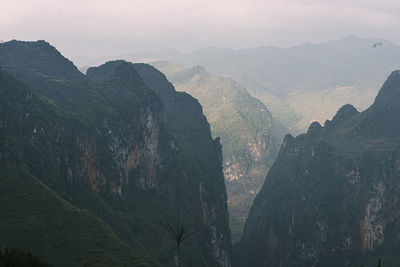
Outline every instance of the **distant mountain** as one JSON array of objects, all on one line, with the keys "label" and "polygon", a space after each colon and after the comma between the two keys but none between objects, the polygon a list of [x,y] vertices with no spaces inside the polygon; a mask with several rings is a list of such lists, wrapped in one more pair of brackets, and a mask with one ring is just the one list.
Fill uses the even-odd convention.
[{"label": "distant mountain", "polygon": [[[184,60],[176,62],[184,64],[200,64],[215,73],[232,77],[249,90],[251,94],[263,101],[270,109],[273,115],[280,119],[293,130],[297,129],[304,131],[311,122],[316,120],[322,123],[328,118],[332,117],[337,109],[348,102],[352,103],[361,110],[368,108],[381,85],[387,76],[393,69],[400,68],[400,47],[386,40],[372,39],[363,39],[354,36],[350,36],[339,40],[335,40],[319,44],[306,44],[286,49],[271,47],[262,47],[231,52],[228,56],[224,51],[218,57],[215,49],[207,49],[190,54]],[[377,42],[383,43],[382,47],[373,47]],[[299,117],[295,122],[291,117]],[[282,103],[277,102],[274,97],[278,98]]]},{"label": "distant mountain", "polygon": [[230,210],[232,237],[234,242],[240,239],[245,221],[255,196],[261,188],[269,168],[276,157],[279,146],[284,136],[290,131],[283,128],[281,132],[279,128],[279,122],[275,122],[267,108],[263,103],[252,97],[249,93],[230,78],[220,77],[208,73],[204,68],[197,66],[188,68],[175,64],[163,61],[150,63],[165,73],[178,91],[184,91],[198,99],[211,126],[211,132],[214,137],[220,137],[222,146],[224,165],[224,174],[228,195],[228,206]]},{"label": "distant mountain", "polygon": [[[186,54],[180,54],[176,52],[164,53],[155,53],[152,57],[151,53],[126,55],[127,59],[136,61],[141,60],[149,61],[149,58],[162,59],[189,66],[200,65],[204,67],[211,73],[231,77],[266,105],[274,116],[280,120],[293,131],[301,132],[306,131],[309,124],[316,120],[322,123],[327,119],[332,117],[339,108],[350,101],[358,110],[363,110],[369,107],[378,91],[380,86],[391,71],[400,67],[400,47],[386,40],[370,38],[365,39],[354,36],[349,36],[342,39],[330,41],[318,44],[305,44],[289,48],[280,48],[270,46],[239,50],[220,48],[206,48]],[[379,42],[382,46],[374,46]]]},{"label": "distant mountain", "polygon": [[382,266],[399,266],[400,232],[399,196],[400,192],[400,71],[394,71],[388,78],[379,92],[372,106],[360,113],[352,105],[345,105],[336,114],[331,121],[326,121],[323,128],[317,121],[310,125],[307,133],[296,137],[286,136],[278,157],[271,168],[264,185],[255,200],[245,227],[243,238],[235,250],[235,266],[377,266],[378,258],[382,258]]},{"label": "distant mountain", "polygon": [[172,49],[167,49],[167,50],[148,52],[144,52],[130,53],[121,55],[113,56],[109,56],[98,58],[93,59],[86,56],[79,56],[71,59],[75,64],[80,67],[87,66],[95,66],[100,65],[106,62],[115,60],[124,59],[128,61],[137,61],[140,59],[141,62],[150,61],[154,61],[160,59],[169,59],[180,58],[184,55]]},{"label": "distant mountain", "polygon": [[46,41],[28,42],[12,41],[0,44],[0,149],[0,237],[0,246],[31,251],[58,266],[171,266],[176,265],[177,255],[176,247],[165,226],[169,223],[173,228],[178,222],[192,225],[195,234],[183,242],[180,253],[183,265],[200,266],[230,266],[230,239],[226,193],[222,171],[221,146],[218,140],[212,139],[208,123],[198,102],[186,93],[176,92],[164,75],[149,65],[115,61],[88,70],[86,76]]}]

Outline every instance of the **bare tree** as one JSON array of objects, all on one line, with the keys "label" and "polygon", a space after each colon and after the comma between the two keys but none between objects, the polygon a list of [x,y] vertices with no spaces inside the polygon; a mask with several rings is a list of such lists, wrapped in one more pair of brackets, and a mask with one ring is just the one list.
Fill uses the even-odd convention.
[{"label": "bare tree", "polygon": [[181,223],[179,219],[178,219],[177,223],[175,226],[170,224],[166,222],[161,222],[162,227],[166,230],[166,234],[176,243],[178,254],[178,267],[180,267],[181,261],[180,249],[182,242],[192,235],[196,232],[192,224],[189,224]]}]

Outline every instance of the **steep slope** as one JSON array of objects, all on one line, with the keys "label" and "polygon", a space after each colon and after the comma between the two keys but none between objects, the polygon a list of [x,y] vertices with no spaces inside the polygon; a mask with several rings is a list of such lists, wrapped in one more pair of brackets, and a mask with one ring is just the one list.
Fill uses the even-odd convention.
[{"label": "steep slope", "polygon": [[[176,250],[161,222],[174,224],[179,220],[192,225],[197,232],[185,242],[181,251],[182,264],[200,266],[230,266],[230,241],[225,189],[223,181],[220,143],[211,138],[209,127],[198,103],[188,95],[176,92],[163,75],[152,67],[144,65],[137,66],[123,61],[112,62],[91,70],[86,77],[81,73],[53,47],[44,41],[34,42],[11,42],[0,44],[0,67],[12,75],[2,72],[0,119],[0,163],[11,170],[2,172],[1,178],[2,188],[8,186],[10,179],[19,179],[20,183],[15,186],[16,194],[11,194],[9,201],[18,204],[17,211],[26,206],[28,216],[39,205],[44,217],[28,218],[27,222],[39,227],[45,219],[44,241],[37,244],[35,250],[58,266],[77,265],[96,257],[96,265],[115,265],[136,264],[133,260],[139,260],[146,264],[175,265]],[[10,236],[4,246],[17,245],[24,249],[31,249],[28,243],[20,241],[24,238],[35,240],[42,237],[31,236],[30,226],[21,220],[12,231],[27,234]],[[41,193],[44,197],[32,202],[30,198],[19,198],[31,188]],[[9,213],[14,206],[2,206],[0,210],[6,220],[15,218]],[[63,232],[57,232],[66,222],[65,217],[71,217],[75,224],[68,225]],[[158,81],[154,88],[146,78],[156,76]],[[66,243],[61,243],[62,234],[71,236]],[[55,214],[48,199],[52,199],[58,210]],[[88,231],[84,227],[97,225],[98,230]],[[72,245],[74,257],[65,258]],[[93,243],[87,241],[81,234],[86,232]],[[74,215],[68,216],[68,209],[76,210]],[[3,237],[8,227],[1,228]],[[169,101],[173,101],[175,109],[165,107],[172,106]],[[187,144],[186,139],[199,142]],[[11,76],[18,77],[23,83],[17,81]],[[49,246],[54,240],[60,243]],[[26,182],[32,187],[23,187]],[[50,219],[53,213],[58,218]],[[92,233],[99,236],[91,238]]]},{"label": "steep slope", "polygon": [[274,123],[271,115],[266,107],[258,100],[250,96],[250,94],[231,79],[212,75],[203,68],[199,66],[189,68],[163,61],[159,61],[152,64],[165,73],[178,91],[184,91],[198,99],[211,126],[211,132],[214,137],[220,137],[223,149],[224,175],[228,196],[228,205],[230,212],[230,221],[233,242],[240,240],[245,220],[255,196],[261,188],[268,170],[276,156],[280,141],[283,136],[276,136]]},{"label": "steep slope", "polygon": [[376,266],[378,257],[382,257],[382,266],[398,266],[400,262],[398,255],[400,230],[399,218],[400,168],[400,71],[395,71],[387,79],[371,107],[360,114],[352,105],[345,105],[337,113],[331,121],[326,121],[324,127],[315,121],[309,128],[307,134],[300,135],[295,138],[289,135],[285,139],[278,156],[269,173],[262,189],[255,200],[246,224],[243,238],[237,248],[236,266]]},{"label": "steep slope", "polygon": [[[201,210],[201,219],[197,217],[205,226],[197,226],[198,232],[197,237],[205,243],[213,245],[208,248],[222,266],[230,265],[229,261],[230,245],[230,234],[228,225],[228,215],[226,203],[227,199],[221,167],[221,146],[218,139],[210,142],[210,127],[197,100],[183,92],[176,92],[172,84],[167,81],[164,75],[153,67],[145,64],[131,64],[144,81],[162,100],[164,108],[163,118],[165,122],[165,129],[175,137],[174,143],[169,142],[169,146],[179,151],[183,158],[179,163],[184,167],[183,174],[175,174],[186,179],[190,178],[199,180],[195,183],[186,181],[179,181],[186,185],[180,189],[179,193],[187,197],[182,199],[190,199],[195,194],[200,201],[188,202],[177,200],[179,206],[185,210]],[[107,80],[111,70],[120,64],[120,61],[114,61],[101,66],[98,70],[104,69],[102,78]],[[87,74],[92,79],[97,79],[98,72],[89,68]],[[192,214],[192,216],[199,216],[200,214]],[[175,142],[180,145],[177,148]],[[191,191],[187,189],[193,187]]]}]

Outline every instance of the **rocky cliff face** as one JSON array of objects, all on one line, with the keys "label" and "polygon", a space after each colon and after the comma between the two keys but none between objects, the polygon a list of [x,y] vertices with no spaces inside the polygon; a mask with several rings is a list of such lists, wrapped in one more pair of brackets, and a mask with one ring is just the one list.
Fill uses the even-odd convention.
[{"label": "rocky cliff face", "polygon": [[275,131],[275,125],[268,109],[258,100],[252,97],[249,93],[230,78],[216,76],[207,72],[204,68],[199,66],[191,67],[184,67],[169,62],[162,61],[151,63],[163,71],[179,91],[185,91],[198,99],[211,126],[212,135],[220,137],[223,148],[223,156],[224,176],[227,187],[228,197],[228,205],[230,212],[230,220],[233,243],[240,239],[245,221],[255,196],[261,188],[268,170],[277,155],[277,151],[282,137],[278,137]]},{"label": "rocky cliff face", "polygon": [[[89,70],[87,76],[81,74],[73,65],[46,42],[18,42],[14,41],[0,45],[0,67],[26,84],[24,85],[6,73],[4,77],[16,84],[20,91],[2,89],[1,128],[1,147],[6,148],[0,152],[1,165],[9,168],[25,171],[49,188],[60,198],[79,209],[86,210],[107,224],[118,243],[122,242],[126,248],[147,255],[160,265],[173,265],[176,253],[173,242],[165,235],[160,220],[174,225],[178,219],[194,226],[196,234],[185,242],[181,255],[183,263],[191,265],[230,266],[230,239],[226,201],[226,193],[222,174],[221,147],[218,141],[211,138],[209,126],[198,103],[188,95],[176,92],[162,74],[148,65],[136,65],[121,61],[115,61]],[[46,250],[39,247],[30,249],[59,265],[69,265],[59,255],[69,248],[64,246],[52,247]],[[80,257],[71,264],[79,264],[83,261],[94,256],[96,249],[105,249],[100,242],[91,245],[89,250],[83,249],[81,239],[71,240],[71,246],[82,249]],[[25,246],[11,236],[3,245]],[[116,264],[106,258],[100,265]],[[115,250],[112,254],[116,259],[121,250]],[[78,230],[70,227],[66,232]],[[45,208],[47,203],[38,203]]]},{"label": "rocky cliff face", "polygon": [[400,259],[394,251],[399,248],[399,212],[400,168],[400,137],[398,129],[400,124],[400,74],[395,70],[384,84],[373,105],[366,111],[359,113],[350,105],[343,106],[331,121],[327,121],[323,127],[316,122],[311,125],[307,133],[294,138],[290,135],[285,138],[278,156],[267,177],[265,184],[256,198],[247,221],[243,238],[237,247],[236,262],[239,266],[374,266],[380,256],[384,266],[398,266]]},{"label": "rocky cliff face", "polygon": [[[230,250],[231,244],[229,227],[226,226],[229,224],[227,205],[227,196],[222,171],[222,149],[219,137],[214,140],[210,140],[210,127],[200,105],[196,99],[185,93],[177,93],[171,83],[167,81],[165,75],[155,69],[155,68],[145,64],[135,64],[134,66],[143,79],[146,84],[159,95],[163,102],[165,109],[164,117],[167,131],[176,137],[178,144],[183,144],[180,146],[182,155],[186,155],[182,162],[187,166],[184,173],[190,178],[197,181],[193,188],[193,191],[198,189],[198,201],[186,204],[186,209],[192,209],[199,206],[202,213],[201,221],[203,222],[202,233],[198,235],[206,242],[211,245],[211,251],[220,266],[230,266]],[[191,191],[187,191],[187,199],[194,195]],[[200,169],[203,174],[199,176],[194,169]]]}]

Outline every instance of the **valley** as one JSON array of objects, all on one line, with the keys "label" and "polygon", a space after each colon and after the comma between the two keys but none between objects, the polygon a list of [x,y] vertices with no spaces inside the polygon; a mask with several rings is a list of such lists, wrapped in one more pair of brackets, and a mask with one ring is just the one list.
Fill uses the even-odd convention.
[{"label": "valley", "polygon": [[[400,261],[394,252],[398,245],[398,205],[400,98],[399,47],[387,41],[349,37],[315,45],[307,44],[286,49],[267,47],[242,50],[208,48],[185,54],[172,51],[127,55],[84,62],[78,68],[47,41],[26,42],[14,40],[0,44],[0,199],[3,204],[0,210],[0,247],[28,251],[57,266],[180,266],[373,266],[379,258],[385,266],[396,266]],[[184,227],[190,233],[181,246],[174,235]],[[369,46],[380,41],[381,47]]]}]

